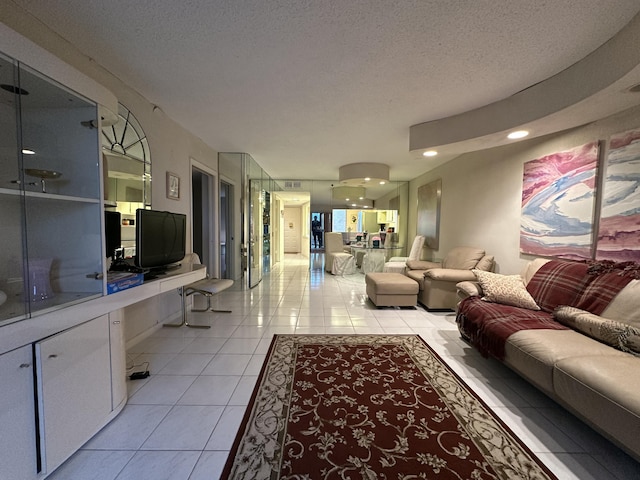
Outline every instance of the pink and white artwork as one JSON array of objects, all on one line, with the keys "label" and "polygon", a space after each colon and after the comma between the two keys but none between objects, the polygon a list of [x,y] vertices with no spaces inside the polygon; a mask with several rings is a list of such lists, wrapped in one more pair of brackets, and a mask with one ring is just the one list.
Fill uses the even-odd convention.
[{"label": "pink and white artwork", "polygon": [[610,138],[609,147],[606,163],[606,168],[597,245],[596,258],[620,261],[640,261],[640,128],[614,135]]},{"label": "pink and white artwork", "polygon": [[599,143],[592,142],[587,144],[532,160],[524,164],[521,223],[520,236],[520,252],[528,254],[580,260],[592,258],[594,202]]}]

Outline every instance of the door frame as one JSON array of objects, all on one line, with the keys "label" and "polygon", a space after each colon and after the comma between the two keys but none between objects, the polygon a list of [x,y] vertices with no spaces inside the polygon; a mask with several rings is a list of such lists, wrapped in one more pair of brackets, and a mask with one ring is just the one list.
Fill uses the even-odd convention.
[{"label": "door frame", "polygon": [[[208,274],[212,277],[217,278],[219,274],[219,234],[218,223],[219,219],[218,182],[218,171],[192,158],[190,158],[190,172],[189,179],[192,196],[190,204],[191,228],[192,241],[191,248],[193,252],[194,226],[196,221],[201,222],[202,228],[202,247],[207,249],[208,261],[201,259],[202,263],[206,265]],[[198,218],[194,215],[193,202],[194,204],[192,179],[195,172],[203,175],[207,180],[207,186],[206,193],[201,200],[202,212],[206,219]]]}]

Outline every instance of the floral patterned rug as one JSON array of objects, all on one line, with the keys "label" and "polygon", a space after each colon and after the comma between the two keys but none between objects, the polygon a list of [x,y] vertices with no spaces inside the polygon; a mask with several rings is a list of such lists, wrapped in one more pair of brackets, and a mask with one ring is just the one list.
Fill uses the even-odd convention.
[{"label": "floral patterned rug", "polygon": [[275,335],[252,399],[221,478],[226,479],[354,479],[387,479],[392,480],[429,479],[556,479],[549,471],[461,380],[418,335]]}]

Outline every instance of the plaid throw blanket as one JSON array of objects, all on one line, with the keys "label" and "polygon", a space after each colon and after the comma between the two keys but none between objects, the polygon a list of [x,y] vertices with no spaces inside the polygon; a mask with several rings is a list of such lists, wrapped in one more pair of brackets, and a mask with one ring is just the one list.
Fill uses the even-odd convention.
[{"label": "plaid throw blanket", "polygon": [[492,356],[500,360],[504,359],[506,341],[511,334],[523,329],[549,329],[562,330],[567,328],[554,320],[552,313],[557,306],[568,305],[600,315],[613,299],[632,279],[633,275],[621,275],[619,269],[595,271],[586,263],[559,261],[550,261],[539,269],[527,285],[527,289],[542,311],[536,311],[483,301],[478,297],[468,297],[460,303],[456,320],[461,332],[478,350],[484,356]]},{"label": "plaid throw blanket", "polygon": [[552,312],[557,306],[564,305],[574,306],[597,315],[601,314],[614,297],[634,278],[629,275],[621,275],[619,270],[612,270],[604,272],[594,272],[591,266],[586,263],[581,263],[562,261],[550,261],[541,267],[534,275],[527,286],[527,289],[541,309],[547,312]]},{"label": "plaid throw blanket", "polygon": [[588,283],[589,277],[587,274],[588,265],[584,263],[561,261],[550,261],[538,269],[527,285],[527,289],[537,304],[543,311],[552,312],[558,305],[573,305],[576,300]]},{"label": "plaid throw blanket", "polygon": [[569,329],[555,321],[551,313],[543,311],[537,311],[495,303],[482,301],[479,296],[465,298],[459,305],[456,321],[461,332],[484,357],[492,356],[500,360],[504,360],[505,350],[505,342],[510,335],[520,330],[529,329],[547,329],[564,330]]}]

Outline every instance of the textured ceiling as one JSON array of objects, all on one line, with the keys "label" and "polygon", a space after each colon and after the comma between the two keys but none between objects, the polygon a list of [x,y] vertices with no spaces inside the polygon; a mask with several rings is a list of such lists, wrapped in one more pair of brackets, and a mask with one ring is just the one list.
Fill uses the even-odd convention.
[{"label": "textured ceiling", "polygon": [[409,180],[428,170],[434,163],[409,153],[409,126],[459,114],[506,98],[560,72],[587,56],[620,31],[640,9],[639,0],[473,0],[244,0],[14,0],[19,5],[158,106],[164,112],[218,151],[248,152],[275,178],[335,180],[340,165],[358,162],[382,162],[390,165],[392,180]]}]

